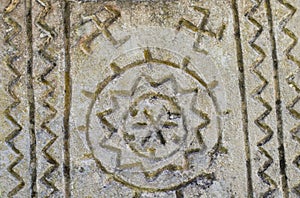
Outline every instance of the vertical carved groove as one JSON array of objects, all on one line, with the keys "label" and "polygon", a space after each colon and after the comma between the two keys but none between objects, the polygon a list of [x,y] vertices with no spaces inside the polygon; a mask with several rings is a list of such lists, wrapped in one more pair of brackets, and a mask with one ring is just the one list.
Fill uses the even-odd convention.
[{"label": "vertical carved groove", "polygon": [[58,169],[59,165],[58,161],[51,155],[48,151],[55,142],[58,137],[50,127],[49,124],[56,116],[57,112],[56,108],[47,100],[54,96],[56,86],[54,82],[47,80],[47,77],[51,75],[57,66],[57,62],[56,57],[54,57],[53,53],[49,52],[48,48],[51,43],[57,36],[54,28],[50,27],[45,20],[47,16],[51,10],[51,5],[50,1],[42,0],[36,0],[43,8],[36,18],[35,24],[42,32],[46,34],[43,43],[39,47],[39,54],[48,66],[41,74],[38,80],[46,87],[46,91],[42,95],[42,105],[49,113],[43,120],[40,126],[51,138],[42,149],[43,156],[51,165],[44,171],[43,175],[40,180],[46,187],[51,189],[51,191],[46,197],[52,196],[59,190],[56,186],[54,181],[49,180],[49,177]]},{"label": "vertical carved groove", "polygon": [[24,180],[19,173],[18,173],[13,169],[23,160],[24,154],[15,146],[14,139],[18,137],[22,132],[23,128],[21,125],[12,114],[12,111],[17,108],[21,101],[18,95],[15,90],[16,87],[19,83],[21,77],[21,73],[15,64],[15,60],[19,58],[22,54],[22,52],[18,50],[17,46],[14,44],[13,39],[20,34],[22,29],[20,24],[14,19],[10,17],[10,13],[14,12],[19,4],[19,0],[11,0],[10,4],[5,8],[3,16],[4,21],[7,26],[7,33],[4,37],[4,43],[8,46],[11,53],[7,53],[5,60],[6,65],[10,70],[13,74],[13,78],[8,82],[7,91],[8,95],[13,99],[13,102],[5,109],[4,114],[5,118],[13,125],[14,129],[5,137],[5,142],[9,146],[16,156],[8,166],[7,168],[8,172],[19,182],[13,188],[13,189],[8,192],[7,196],[12,197],[18,193],[18,192],[24,188],[25,184]]}]

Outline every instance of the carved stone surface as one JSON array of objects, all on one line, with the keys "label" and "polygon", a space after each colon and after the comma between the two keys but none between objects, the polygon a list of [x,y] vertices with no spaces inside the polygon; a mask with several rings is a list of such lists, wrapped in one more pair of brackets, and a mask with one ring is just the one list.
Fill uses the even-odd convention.
[{"label": "carved stone surface", "polygon": [[299,37],[300,1],[292,0],[254,0],[250,1],[234,0],[168,0],[121,1],[79,0],[2,0],[0,6],[0,154],[0,197],[175,197],[300,197],[300,65],[298,37]]}]

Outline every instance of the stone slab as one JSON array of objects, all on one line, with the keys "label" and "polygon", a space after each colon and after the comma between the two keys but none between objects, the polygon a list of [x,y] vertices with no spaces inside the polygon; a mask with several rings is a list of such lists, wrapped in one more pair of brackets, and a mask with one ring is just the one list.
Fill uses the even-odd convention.
[{"label": "stone slab", "polygon": [[300,2],[295,0],[257,0],[253,1],[231,0],[218,1],[174,0],[114,1],[80,0],[65,1],[51,0],[2,0],[0,6],[0,127],[0,197],[166,197],[300,197],[300,139],[299,135],[300,105],[300,60],[297,55],[300,51],[298,40],[299,34]]}]

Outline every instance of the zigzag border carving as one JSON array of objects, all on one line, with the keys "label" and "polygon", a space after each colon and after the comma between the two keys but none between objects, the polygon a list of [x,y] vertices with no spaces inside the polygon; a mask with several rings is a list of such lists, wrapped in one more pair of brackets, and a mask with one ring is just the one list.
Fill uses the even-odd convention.
[{"label": "zigzag border carving", "polygon": [[22,74],[14,63],[16,59],[21,56],[22,52],[17,49],[17,47],[13,41],[14,38],[19,35],[22,29],[21,25],[14,19],[9,15],[16,10],[20,2],[19,0],[11,0],[10,4],[4,9],[3,19],[8,28],[7,29],[7,33],[4,38],[4,43],[8,45],[11,53],[7,53],[5,58],[5,62],[7,66],[13,74],[13,79],[9,81],[8,85],[7,90],[8,95],[13,99],[13,102],[5,109],[4,114],[6,118],[15,128],[5,137],[5,141],[12,151],[17,155],[15,159],[11,162],[7,168],[8,172],[19,182],[13,189],[8,192],[7,196],[12,197],[18,193],[18,192],[24,188],[25,184],[24,180],[19,173],[18,173],[13,169],[24,159],[24,155],[16,146],[13,140],[19,136],[23,129],[21,125],[11,113],[21,102],[21,101],[14,88],[19,84]]},{"label": "zigzag border carving", "polygon": [[35,24],[40,30],[42,32],[46,34],[44,41],[39,47],[39,54],[49,66],[41,73],[38,80],[47,88],[44,92],[41,98],[42,104],[43,107],[48,110],[49,114],[44,118],[40,126],[47,134],[51,136],[47,143],[42,149],[43,156],[50,165],[44,172],[40,180],[45,186],[51,189],[51,192],[45,197],[50,197],[59,191],[55,184],[56,183],[48,178],[57,170],[59,166],[59,162],[49,153],[49,150],[53,144],[54,144],[58,137],[54,131],[50,128],[49,124],[56,116],[57,112],[56,108],[47,100],[54,95],[56,86],[53,82],[47,80],[47,77],[51,75],[57,66],[57,61],[53,54],[54,53],[49,52],[48,48],[51,43],[57,35],[54,28],[50,27],[46,21],[45,21],[47,16],[51,10],[51,2],[48,0],[36,0],[43,8],[36,18]]},{"label": "zigzag border carving", "polygon": [[266,172],[273,163],[273,159],[271,155],[263,146],[267,144],[273,137],[274,132],[269,125],[267,125],[264,121],[270,114],[272,110],[271,106],[261,95],[269,83],[262,73],[258,69],[264,61],[266,57],[264,50],[260,46],[255,43],[260,36],[264,30],[262,25],[255,19],[253,15],[257,13],[257,9],[261,6],[263,0],[255,0],[255,4],[253,6],[245,15],[251,24],[257,28],[256,32],[252,38],[249,42],[250,47],[260,56],[251,64],[251,71],[262,83],[255,88],[252,92],[252,97],[261,104],[265,107],[265,111],[256,118],[254,122],[263,133],[266,134],[257,144],[258,149],[262,155],[263,155],[268,159],[264,163],[259,169],[257,173],[260,178],[263,182],[269,186],[268,190],[261,195],[264,197],[268,196],[274,193],[277,188],[277,185],[274,179],[269,175]]},{"label": "zigzag border carving", "polygon": [[[300,101],[300,87],[294,80],[296,75],[300,70],[300,60],[295,56],[291,53],[292,51],[298,43],[298,37],[289,29],[286,26],[297,11],[297,8],[295,7],[291,4],[284,0],[278,0],[278,2],[290,11],[289,13],[282,18],[279,24],[279,27],[282,32],[293,41],[287,46],[287,47],[284,51],[284,53],[286,57],[290,62],[292,64],[297,66],[297,70],[291,73],[291,74],[286,77],[286,80],[289,86],[292,87],[297,94],[297,96],[292,99],[287,106],[287,109],[293,118],[299,122],[300,120],[300,112],[298,111],[294,108],[296,104]],[[293,139],[299,144],[300,144],[300,138],[297,134],[300,130],[300,124],[297,124],[297,126],[291,129],[290,132],[292,136]],[[300,171],[300,155],[298,154],[297,153],[292,163],[294,164],[296,168]],[[300,196],[300,182],[299,180],[298,184],[292,187],[293,191],[299,196]]]}]

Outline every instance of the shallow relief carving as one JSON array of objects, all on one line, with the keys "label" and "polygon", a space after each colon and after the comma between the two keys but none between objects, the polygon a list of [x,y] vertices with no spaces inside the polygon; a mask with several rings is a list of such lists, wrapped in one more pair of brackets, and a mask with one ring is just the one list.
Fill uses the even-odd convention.
[{"label": "shallow relief carving", "polygon": [[[147,193],[155,193],[161,196],[171,195],[176,196],[187,194],[188,187],[196,189],[195,195],[204,193],[216,180],[215,170],[223,156],[227,156],[227,149],[223,144],[224,109],[226,109],[226,94],[223,88],[223,80],[216,62],[206,48],[210,48],[214,44],[224,45],[222,40],[226,30],[226,25],[221,23],[221,27],[212,30],[207,27],[210,10],[197,6],[186,6],[194,12],[201,24],[192,30],[188,24],[193,23],[179,16],[171,19],[172,23],[168,28],[158,24],[149,27],[127,22],[127,17],[133,17],[129,10],[123,12],[122,8],[127,6],[110,4],[97,9],[84,8],[90,12],[80,17],[74,14],[77,18],[74,28],[74,40],[77,44],[73,51],[76,71],[84,70],[89,79],[83,78],[78,80],[78,84],[82,89],[73,90],[73,96],[78,96],[73,104],[83,101],[76,109],[80,108],[86,113],[86,120],[75,118],[76,110],[72,114],[79,132],[86,135],[78,135],[78,139],[95,162],[96,167],[100,174],[107,175],[112,179],[103,178],[105,184],[109,180],[109,187],[113,193],[115,186],[124,185],[126,190],[119,191],[126,194],[127,190],[132,194],[138,196],[147,196]],[[199,43],[201,39],[205,40],[210,46],[201,43],[202,51]],[[222,188],[218,182],[215,188]],[[92,72],[87,68],[93,68]]]},{"label": "shallow relief carving", "polygon": [[299,79],[298,70],[299,62],[296,55],[299,32],[294,28],[295,20],[299,16],[297,3],[282,1],[189,1],[80,1],[27,0],[23,1],[13,0],[1,5],[1,66],[1,104],[3,132],[1,136],[0,196],[9,197],[198,197],[294,197],[299,195],[299,156],[297,152],[298,139]]}]

